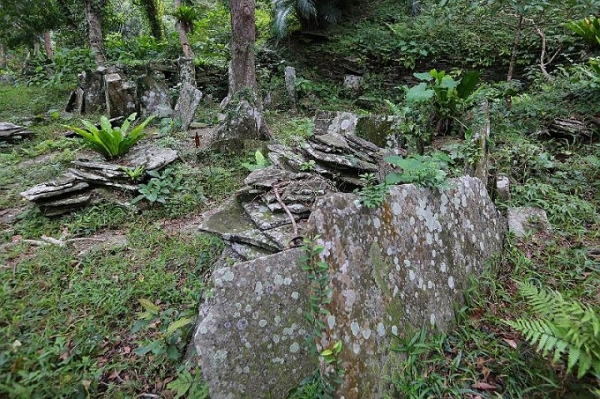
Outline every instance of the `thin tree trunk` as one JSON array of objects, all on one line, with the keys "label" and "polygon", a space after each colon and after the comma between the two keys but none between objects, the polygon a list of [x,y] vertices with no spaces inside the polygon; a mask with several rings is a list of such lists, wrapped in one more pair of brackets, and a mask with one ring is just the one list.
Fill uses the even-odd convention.
[{"label": "thin tree trunk", "polygon": [[524,15],[520,14],[518,22],[517,27],[515,31],[515,35],[514,40],[509,67],[507,75],[507,82],[511,82],[512,78],[516,61],[518,46],[520,42],[521,34],[524,21]]},{"label": "thin tree trunk", "polygon": [[44,36],[44,45],[47,59],[53,59],[53,51],[50,31],[44,31],[43,38]]},{"label": "thin tree trunk", "polygon": [[161,7],[158,0],[145,0],[141,2],[142,9],[143,8],[146,15],[151,32],[152,36],[161,41],[163,37],[163,28],[161,18]]},{"label": "thin tree trunk", "polygon": [[255,56],[254,52],[255,38],[255,0],[231,0],[231,16],[233,40],[232,45],[232,59],[231,63],[232,69],[231,77],[232,81],[230,85],[233,94],[245,88],[249,88],[256,93],[257,85],[255,71]]},{"label": "thin tree trunk", "polygon": [[90,47],[95,57],[96,63],[100,66],[105,64],[106,60],[103,38],[102,27],[102,8],[104,7],[106,0],[86,0],[86,16],[88,24],[88,31]]},{"label": "thin tree trunk", "polygon": [[[188,33],[185,24],[178,20],[176,27],[178,31],[180,42],[182,46],[184,57],[189,58],[193,58],[194,56],[192,49],[190,45],[189,40],[187,33]],[[174,0],[174,6],[178,9],[181,5],[181,0]]]},{"label": "thin tree trunk", "polygon": [[[33,44],[33,53],[34,57],[38,58],[40,53],[40,45],[39,40],[35,40]],[[36,39],[39,39],[39,37],[36,37]]]},{"label": "thin tree trunk", "polygon": [[5,68],[7,65],[7,54],[5,46],[1,43],[0,44],[0,68]]}]

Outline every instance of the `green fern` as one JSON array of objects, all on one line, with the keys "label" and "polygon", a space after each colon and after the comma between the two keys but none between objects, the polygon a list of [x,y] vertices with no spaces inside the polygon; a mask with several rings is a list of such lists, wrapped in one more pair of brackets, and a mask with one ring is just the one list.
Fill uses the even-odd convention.
[{"label": "green fern", "polygon": [[514,320],[504,320],[504,322],[523,334],[527,342],[536,348],[544,357],[552,353],[552,361],[557,362],[562,358],[563,354],[567,354],[567,371],[569,372],[577,365],[577,378],[581,378],[590,371],[600,377],[600,318],[594,309],[577,301],[566,301],[560,293],[549,290],[541,290],[529,283],[517,282],[521,294],[527,299],[533,313],[538,314],[538,319],[522,318]]}]

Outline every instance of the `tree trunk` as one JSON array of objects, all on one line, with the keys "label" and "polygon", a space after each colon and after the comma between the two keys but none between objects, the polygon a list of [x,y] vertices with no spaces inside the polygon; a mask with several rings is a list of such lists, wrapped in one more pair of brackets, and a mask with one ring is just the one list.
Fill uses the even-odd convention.
[{"label": "tree trunk", "polygon": [[44,43],[45,51],[47,59],[53,60],[53,51],[50,31],[44,31],[43,38],[44,36]]},{"label": "tree trunk", "polygon": [[520,14],[518,22],[515,32],[514,40],[509,67],[507,75],[507,82],[511,82],[516,60],[518,47],[520,40],[520,38],[524,21],[524,15]]},{"label": "tree trunk", "polygon": [[[193,58],[194,56],[193,52],[190,45],[187,33],[187,28],[183,22],[178,21],[176,25],[179,35],[180,42],[182,46],[183,52],[185,58]],[[174,0],[174,4],[175,8],[179,8],[181,5],[181,0]]]},{"label": "tree trunk", "polygon": [[86,0],[86,17],[88,24],[88,31],[90,47],[95,57],[96,62],[99,66],[103,65],[106,61],[102,29],[102,10],[107,0]]},{"label": "tree trunk", "polygon": [[7,54],[5,46],[1,43],[0,44],[0,68],[5,68],[7,65]]},{"label": "tree trunk", "polygon": [[161,41],[163,37],[163,28],[161,18],[161,7],[158,0],[145,0],[141,2],[142,9],[143,8],[146,15],[151,32],[152,36]]},{"label": "tree trunk", "polygon": [[255,56],[254,52],[255,38],[255,0],[231,0],[231,16],[233,40],[232,45],[231,80],[230,84],[232,95],[245,88],[249,88],[256,93],[257,85],[255,71]]}]

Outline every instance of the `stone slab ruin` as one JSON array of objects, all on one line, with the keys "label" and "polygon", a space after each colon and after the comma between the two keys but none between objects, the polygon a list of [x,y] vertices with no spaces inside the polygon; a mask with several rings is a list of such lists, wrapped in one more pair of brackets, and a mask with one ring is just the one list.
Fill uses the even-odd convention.
[{"label": "stone slab ruin", "polygon": [[[380,398],[389,393],[385,377],[392,375],[399,360],[389,348],[395,337],[403,337],[421,327],[447,328],[454,318],[452,303],[461,303],[469,275],[481,273],[487,260],[501,251],[506,224],[489,197],[485,187],[478,178],[465,177],[453,180],[450,188],[443,191],[406,185],[393,187],[381,208],[369,209],[361,206],[355,193],[329,193],[317,200],[305,230],[308,236],[320,235],[319,242],[325,247],[321,258],[328,263],[332,301],[329,307],[331,314],[323,320],[326,326],[319,349],[330,348],[338,339],[344,343],[340,356],[346,373],[335,397],[356,398]],[[310,288],[300,263],[303,250],[291,249],[216,270],[212,278],[214,286],[211,297],[202,306],[194,341],[199,354],[199,360],[213,398],[258,398],[283,397],[316,367],[314,355],[310,355],[302,336],[308,329],[305,316]]]},{"label": "stone slab ruin", "polygon": [[109,162],[97,160],[79,159],[72,161],[73,167],[57,179],[36,185],[21,193],[21,196],[37,205],[46,216],[56,216],[76,210],[88,205],[92,199],[92,191],[97,187],[107,187],[135,193],[139,186],[129,178],[126,169],[134,170],[138,168],[145,168],[140,179],[148,178],[148,172],[160,170],[173,162],[179,157],[175,150],[159,148],[151,144],[137,146],[129,153],[117,161]]},{"label": "stone slab ruin", "polygon": [[33,132],[29,131],[24,127],[12,123],[6,122],[0,122],[0,142],[9,142],[16,141],[28,138],[31,138],[34,134]]}]

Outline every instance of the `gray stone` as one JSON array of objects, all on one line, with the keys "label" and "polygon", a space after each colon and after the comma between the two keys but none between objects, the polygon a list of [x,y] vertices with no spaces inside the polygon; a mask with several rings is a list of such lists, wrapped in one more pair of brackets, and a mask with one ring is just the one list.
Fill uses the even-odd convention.
[{"label": "gray stone", "polygon": [[274,252],[264,250],[263,248],[257,247],[249,244],[239,243],[234,242],[229,245],[231,250],[234,252],[237,258],[241,259],[241,261],[247,261],[270,255]]},{"label": "gray stone", "polygon": [[140,92],[140,113],[143,118],[153,115],[159,118],[164,118],[171,117],[173,112],[170,99],[168,86],[162,73],[148,73],[138,80],[138,92]]},{"label": "gray stone", "polygon": [[202,98],[202,92],[196,88],[195,69],[193,59],[184,59],[180,59],[180,76],[181,82],[180,95],[173,114],[174,118],[181,120],[182,130],[187,130],[192,122],[197,108]]},{"label": "gray stone", "polygon": [[330,133],[351,134],[355,133],[357,122],[358,124],[358,115],[348,112],[320,111],[315,114],[314,121],[314,134],[318,135]]},{"label": "gray stone", "polygon": [[226,112],[220,116],[221,122],[215,130],[210,147],[214,150],[222,152],[236,152],[244,149],[244,142],[247,140],[261,140],[267,137],[260,110],[256,106],[251,104],[247,100],[243,99],[236,104],[232,101],[228,103]]},{"label": "gray stone", "polygon": [[325,247],[321,259],[329,264],[333,294],[330,309],[333,319],[329,320],[321,344],[324,349],[339,340],[343,341],[343,349],[340,355],[346,374],[336,396],[349,398],[382,397],[386,389],[384,376],[389,375],[399,360],[389,349],[393,336],[402,337],[421,327],[434,325],[444,331],[454,318],[452,304],[462,302],[469,275],[481,273],[488,258],[501,252],[505,225],[503,219],[489,198],[485,187],[479,179],[465,177],[452,181],[452,188],[444,191],[418,188],[412,185],[397,186],[390,189],[390,195],[379,209],[369,209],[361,206],[355,194],[334,194],[323,198],[317,203],[309,221],[309,233],[321,235],[319,242]]},{"label": "gray stone", "polygon": [[131,113],[136,112],[136,101],[135,86],[129,83],[124,81],[118,73],[111,73],[104,76],[106,88],[105,92],[107,113],[111,119],[112,118],[120,116],[129,116]]},{"label": "gray stone", "polygon": [[523,237],[530,233],[548,233],[552,228],[549,222],[545,211],[541,209],[532,207],[515,207],[513,208],[509,208],[507,216],[508,220],[508,228],[511,233],[518,237]]},{"label": "gray stone", "polygon": [[498,175],[496,182],[496,194],[498,198],[504,201],[510,201],[511,197],[510,190],[510,180],[508,176],[502,175]]},{"label": "gray stone", "polygon": [[252,221],[245,213],[243,209],[237,201],[234,199],[225,202],[224,204],[217,208],[204,214],[199,227],[200,230],[215,234],[227,241],[249,244],[271,252],[276,252],[280,249],[277,244],[273,242],[261,232]]},{"label": "gray stone", "polygon": [[200,310],[200,321],[196,329],[194,341],[201,363],[203,374],[209,385],[211,398],[285,398],[291,388],[299,385],[300,381],[311,373],[315,367],[308,350],[304,344],[305,336],[309,330],[304,314],[308,306],[308,279],[298,264],[298,260],[304,252],[299,249],[293,249],[270,256],[216,270],[213,276],[212,298],[207,300]]},{"label": "gray stone", "polygon": [[[307,224],[308,236],[319,235],[318,243],[325,247],[320,258],[328,264],[332,300],[328,308],[332,314],[323,319],[326,327],[317,351],[329,348],[337,341],[344,342],[340,357],[345,374],[335,397],[356,398],[380,398],[386,395],[390,376],[400,361],[399,355],[389,349],[394,336],[403,337],[422,327],[437,327],[444,331],[453,320],[453,303],[461,303],[470,275],[482,273],[486,259],[501,252],[506,223],[489,198],[485,187],[479,179],[465,177],[451,181],[451,188],[443,191],[406,185],[393,187],[383,205],[377,209],[362,207],[356,194],[332,194],[319,199]],[[310,294],[309,283],[298,262],[304,251],[294,249],[215,271],[213,278],[214,286],[211,297],[204,303],[195,336],[195,345],[200,354],[203,372],[214,398],[251,398],[283,397],[316,367],[302,337],[310,328],[306,323],[307,299]],[[271,238],[287,246],[286,239]]]},{"label": "gray stone", "polygon": [[30,131],[26,130],[26,128],[22,126],[16,125],[12,123],[6,122],[0,122],[0,141],[9,141],[20,140],[25,138],[29,138],[35,134]]},{"label": "gray stone", "polygon": [[297,109],[297,104],[296,81],[296,71],[294,67],[289,66],[285,68],[285,85],[287,94],[289,101],[290,107],[293,111]]},{"label": "gray stone", "polygon": [[357,97],[360,95],[361,89],[362,77],[355,75],[344,75],[344,87],[350,95],[352,97]]},{"label": "gray stone", "polygon": [[[282,212],[275,213],[268,207],[256,201],[254,201],[243,204],[243,208],[246,213],[260,230],[267,230],[287,224],[291,224],[291,220],[286,213]],[[299,220],[300,216],[296,214],[294,217],[295,220]]]},{"label": "gray stone", "polygon": [[66,173],[61,179],[39,184],[25,191],[20,193],[21,196],[30,201],[36,202],[42,200],[59,197],[72,192],[79,192],[88,188],[90,185],[79,180],[74,176]]}]

